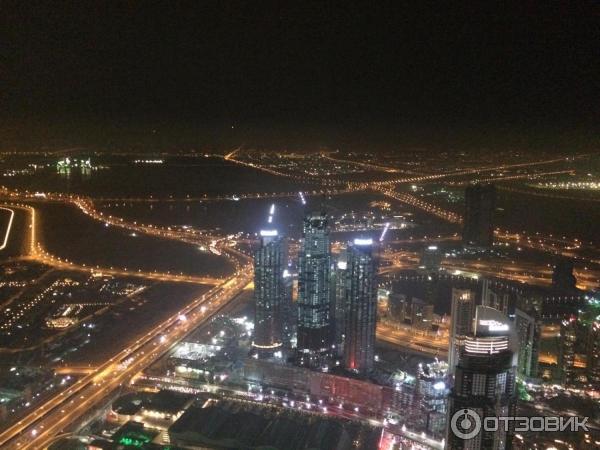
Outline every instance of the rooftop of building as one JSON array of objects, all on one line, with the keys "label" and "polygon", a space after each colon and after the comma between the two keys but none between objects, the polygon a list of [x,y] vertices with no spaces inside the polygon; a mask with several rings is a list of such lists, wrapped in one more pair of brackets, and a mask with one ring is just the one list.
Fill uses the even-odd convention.
[{"label": "rooftop of building", "polygon": [[353,441],[359,442],[358,446],[352,447],[358,450],[376,448],[380,430],[357,422],[330,418],[319,415],[252,403],[226,400],[210,400],[203,405],[189,408],[169,429],[172,442],[199,445],[214,445],[224,449],[254,449],[266,446],[273,449],[290,450],[326,449],[331,450],[348,448]]},{"label": "rooftop of building", "polygon": [[192,395],[170,391],[163,390],[148,396],[144,405],[144,409],[166,413],[175,414],[183,410],[194,400]]},{"label": "rooftop of building", "polygon": [[175,414],[181,411],[192,402],[193,396],[181,393],[169,391],[160,391],[156,393],[140,392],[129,393],[120,397],[113,403],[112,408],[114,412],[118,414],[131,416],[138,413],[142,409],[154,411],[169,414]]}]

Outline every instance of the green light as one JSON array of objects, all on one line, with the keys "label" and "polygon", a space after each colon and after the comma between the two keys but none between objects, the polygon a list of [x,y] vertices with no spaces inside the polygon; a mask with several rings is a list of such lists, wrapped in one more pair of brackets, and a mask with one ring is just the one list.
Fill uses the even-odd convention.
[{"label": "green light", "polygon": [[526,387],[524,382],[518,379],[517,384],[517,393],[520,400],[525,401],[531,401],[532,399],[531,395],[527,392]]},{"label": "green light", "polygon": [[126,436],[124,436],[120,438],[119,443],[120,444],[127,446],[141,447],[145,444],[149,442],[150,440],[148,437],[144,436],[137,438]]}]

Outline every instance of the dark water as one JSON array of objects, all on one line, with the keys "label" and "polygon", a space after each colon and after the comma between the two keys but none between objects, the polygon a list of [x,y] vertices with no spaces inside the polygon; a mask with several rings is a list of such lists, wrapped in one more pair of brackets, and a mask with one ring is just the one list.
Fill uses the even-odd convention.
[{"label": "dark water", "polygon": [[[529,235],[538,232],[545,235],[552,234],[558,237],[576,238],[587,242],[592,241],[596,243],[600,242],[600,204],[597,192],[563,191],[539,190],[544,195],[567,195],[574,199],[550,198],[521,192],[507,191],[497,188],[497,195],[495,219],[497,227],[514,231],[526,231]],[[449,201],[448,196],[436,195],[427,196],[423,199],[436,204],[464,215],[464,188],[450,187],[444,187],[447,191],[452,192],[454,201]],[[426,187],[428,193],[441,189],[438,184]],[[522,191],[528,189],[523,185],[515,182],[514,187]]]},{"label": "dark water", "polygon": [[107,168],[92,171],[86,176],[74,170],[68,175],[58,173],[54,167],[39,169],[35,174],[4,178],[1,182],[7,186],[38,191],[66,192],[99,197],[147,197],[151,195],[158,198],[194,196],[206,194],[213,195],[253,192],[295,191],[310,185],[300,184],[287,178],[271,175],[265,172],[226,161],[220,158],[190,158],[186,159],[167,159],[164,164],[135,164],[130,161],[119,161],[111,160],[105,163]]},{"label": "dark water", "polygon": [[[97,207],[112,215],[142,222],[164,225],[187,225],[202,229],[215,230],[223,234],[231,234],[241,232],[253,234],[265,228],[275,227],[282,233],[290,237],[299,238],[302,232],[302,220],[307,211],[323,209],[334,218],[351,211],[364,212],[376,209],[368,205],[375,200],[386,200],[383,196],[376,194],[346,194],[332,197],[308,197],[308,205],[303,205],[298,197],[267,199],[248,199],[236,201],[226,200],[222,201],[168,202],[143,203],[137,202],[98,202]],[[350,233],[335,233],[335,239],[346,239],[358,234],[358,232]],[[394,205],[394,213],[406,213],[408,209],[401,205]],[[272,223],[268,223],[269,210],[272,204],[276,205]],[[408,230],[399,231],[389,230],[389,237],[398,234],[407,234]],[[379,236],[379,230],[372,234]]]},{"label": "dark water", "polygon": [[596,243],[600,242],[600,202],[595,202],[583,200],[571,200],[542,197],[498,190],[497,206],[502,209],[497,212],[497,220],[499,226],[513,230],[526,230],[530,233],[537,232],[572,238],[577,238],[583,241],[592,241]]},{"label": "dark water", "polygon": [[38,211],[40,239],[47,251],[57,256],[82,264],[105,267],[124,268],[131,270],[174,272],[195,275],[222,276],[231,272],[232,268],[227,259],[210,253],[202,252],[194,246],[174,241],[159,239],[139,234],[134,237],[129,231],[111,226],[107,227],[101,222],[94,220],[83,214],[76,207],[59,203],[35,203],[35,207]]}]

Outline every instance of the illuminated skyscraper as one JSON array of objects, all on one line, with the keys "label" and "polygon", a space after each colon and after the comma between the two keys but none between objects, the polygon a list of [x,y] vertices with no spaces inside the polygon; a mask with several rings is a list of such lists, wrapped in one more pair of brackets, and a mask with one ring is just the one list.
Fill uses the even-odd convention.
[{"label": "illuminated skyscraper", "polygon": [[450,341],[448,361],[450,374],[454,374],[454,369],[458,360],[459,350],[464,344],[466,337],[472,330],[475,311],[475,295],[471,290],[467,290],[452,288],[450,337]]},{"label": "illuminated skyscraper", "polygon": [[506,315],[514,315],[515,302],[510,293],[505,290],[496,288],[490,279],[483,279],[481,283],[482,288],[481,291],[481,304],[485,306],[489,306],[502,312]]},{"label": "illuminated skyscraper", "polygon": [[465,245],[479,247],[491,247],[493,243],[493,222],[496,200],[496,191],[494,185],[484,185],[478,184],[467,187],[465,194],[465,211],[463,233],[463,242]]},{"label": "illuminated skyscraper", "polygon": [[331,307],[332,329],[332,342],[335,347],[335,354],[339,356],[343,356],[343,349],[345,333],[345,317],[347,308],[346,303],[347,298],[346,294],[347,278],[347,258],[345,250],[338,257],[332,267],[331,276]]},{"label": "illuminated skyscraper", "polygon": [[[479,433],[475,431],[478,418],[480,426],[488,417],[514,417],[516,413],[516,357],[513,347],[517,342],[504,314],[487,306],[477,306],[474,331],[466,337],[455,370],[455,380],[449,399],[447,422],[448,428],[446,443],[446,450],[506,450],[512,448],[512,430],[506,431],[502,421],[496,431],[485,431],[480,427]],[[456,429],[462,436],[456,435]]]},{"label": "illuminated skyscraper", "polygon": [[254,255],[254,271],[255,327],[254,332],[253,347],[260,353],[272,353],[280,348],[284,340],[284,314],[286,309],[287,291],[284,277],[287,261],[287,250],[285,241],[278,234],[276,230],[264,230],[260,232],[261,245]]},{"label": "illuminated skyscraper", "polygon": [[367,373],[373,369],[377,308],[377,266],[372,239],[355,239],[353,243],[349,243],[347,251],[346,305],[344,351],[345,366],[349,370],[361,373]]},{"label": "illuminated skyscraper", "polygon": [[416,382],[416,392],[422,409],[426,416],[425,426],[428,433],[437,438],[443,437],[446,429],[447,402],[449,393],[447,380],[448,376],[448,365],[444,362],[437,361],[425,365],[419,364]]},{"label": "illuminated skyscraper", "polygon": [[295,335],[297,321],[296,312],[296,305],[293,301],[293,291],[294,277],[288,268],[283,271],[284,294],[282,307],[283,323],[283,346],[289,351],[292,347],[292,342]]},{"label": "illuminated skyscraper", "polygon": [[437,246],[431,245],[426,247],[421,251],[419,268],[429,271],[434,272],[439,271],[441,263],[442,257],[442,253]]},{"label": "illuminated skyscraper", "polygon": [[297,309],[298,315],[297,338],[297,348],[300,356],[310,357],[311,355],[322,354],[329,351],[331,343],[330,318],[330,290],[331,252],[327,218],[325,213],[312,213],[305,217],[303,227],[303,237],[299,253],[298,276],[298,292]]}]

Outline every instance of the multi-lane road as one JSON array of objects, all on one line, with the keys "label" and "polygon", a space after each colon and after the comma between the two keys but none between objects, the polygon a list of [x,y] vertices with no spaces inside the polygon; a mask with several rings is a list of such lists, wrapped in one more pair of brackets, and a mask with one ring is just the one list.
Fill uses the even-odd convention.
[{"label": "multi-lane road", "polygon": [[377,325],[377,339],[386,342],[421,353],[427,354],[436,357],[444,358],[447,357],[449,342],[447,335],[443,335],[437,336],[430,333],[420,333],[415,330],[391,325],[381,321]]},{"label": "multi-lane road", "polygon": [[43,449],[58,434],[66,430],[96,407],[122,385],[129,383],[136,374],[150,365],[159,357],[168,351],[180,340],[234,299],[251,280],[252,272],[250,267],[246,267],[228,281],[197,298],[158,326],[133,342],[97,369],[54,397],[12,426],[0,433],[0,448],[13,449]]}]

